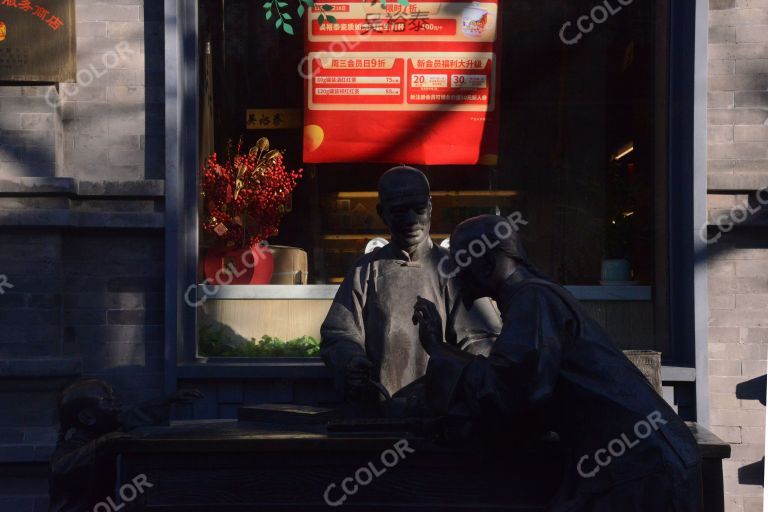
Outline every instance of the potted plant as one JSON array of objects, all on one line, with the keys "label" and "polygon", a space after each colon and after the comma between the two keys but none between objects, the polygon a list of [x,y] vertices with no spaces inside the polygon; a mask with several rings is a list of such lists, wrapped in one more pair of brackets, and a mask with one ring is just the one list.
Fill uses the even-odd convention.
[{"label": "potted plant", "polygon": [[262,138],[246,153],[241,153],[243,142],[241,138],[233,153],[231,143],[228,147],[226,162],[220,163],[215,152],[208,158],[202,170],[201,187],[202,210],[201,229],[214,241],[205,256],[204,268],[207,281],[219,284],[266,284],[270,282],[274,265],[271,252],[266,249],[266,239],[278,234],[280,222],[303,170],[289,171],[284,164],[283,150],[271,149],[268,139]]}]

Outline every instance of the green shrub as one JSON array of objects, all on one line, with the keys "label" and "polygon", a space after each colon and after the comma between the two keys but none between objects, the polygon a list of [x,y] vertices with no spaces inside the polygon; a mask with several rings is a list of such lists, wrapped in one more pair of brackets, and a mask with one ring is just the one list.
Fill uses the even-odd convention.
[{"label": "green shrub", "polygon": [[221,330],[208,326],[201,326],[199,332],[199,355],[203,357],[235,357],[252,358],[275,357],[319,357],[320,343],[312,337],[307,336],[287,341],[266,335],[259,340],[252,338],[250,343],[234,346],[227,343],[227,336]]}]

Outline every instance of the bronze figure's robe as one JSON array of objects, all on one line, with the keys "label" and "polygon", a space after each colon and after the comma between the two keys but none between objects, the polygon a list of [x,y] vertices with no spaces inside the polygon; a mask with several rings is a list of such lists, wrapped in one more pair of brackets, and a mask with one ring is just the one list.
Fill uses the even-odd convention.
[{"label": "bronze figure's robe", "polygon": [[390,244],[358,259],[340,287],[321,329],[321,356],[334,373],[337,383],[342,383],[345,365],[355,356],[366,356],[373,364],[372,377],[393,394],[424,375],[429,357],[420,344],[418,329],[412,322],[413,306],[418,295],[436,303],[441,315],[446,341],[475,354],[488,353],[501,326],[498,316],[489,299],[479,299],[469,311],[464,306],[459,296],[458,279],[445,277],[452,273],[448,251],[434,244],[417,262],[410,261],[407,255]]},{"label": "bronze figure's robe", "polygon": [[521,267],[504,284],[499,305],[504,326],[488,358],[451,351],[432,355],[426,377],[427,397],[441,412],[469,415],[480,423],[500,425],[529,424],[536,422],[558,433],[569,454],[563,484],[550,509],[554,511],[627,512],[701,511],[700,471],[697,444],[689,429],[641,373],[611,341],[600,326],[584,312],[580,304],[563,288],[551,282],[533,277]]}]

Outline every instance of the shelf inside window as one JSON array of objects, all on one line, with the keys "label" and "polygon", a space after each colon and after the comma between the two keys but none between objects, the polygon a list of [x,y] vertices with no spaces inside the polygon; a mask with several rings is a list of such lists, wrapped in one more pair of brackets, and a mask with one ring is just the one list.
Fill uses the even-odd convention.
[{"label": "shelf inside window", "polygon": [[[325,234],[321,236],[325,240],[368,240],[376,238],[381,238],[388,239],[390,238],[389,234],[381,233],[361,233],[359,234]],[[430,236],[433,240],[442,240],[450,237],[450,234],[435,233],[431,233]]]},{"label": "shelf inside window", "polygon": [[[495,198],[502,197],[517,197],[521,192],[514,190],[466,190],[446,191],[434,190],[430,193],[433,198],[454,197],[480,198],[485,197],[491,197]],[[335,194],[337,199],[378,199],[378,191],[343,191]]]}]

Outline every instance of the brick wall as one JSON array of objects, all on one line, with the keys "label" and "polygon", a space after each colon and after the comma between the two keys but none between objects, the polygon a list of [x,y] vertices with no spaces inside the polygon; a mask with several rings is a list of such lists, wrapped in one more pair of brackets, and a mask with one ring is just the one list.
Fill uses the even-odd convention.
[{"label": "brick wall", "polygon": [[709,323],[711,418],[713,431],[732,445],[732,457],[723,464],[727,512],[754,512],[762,509],[764,458],[766,369],[768,354],[768,235],[765,211],[768,205],[768,192],[756,196],[755,191],[768,185],[768,0],[710,0],[709,80],[709,128],[708,203],[710,220],[708,258],[710,314]]},{"label": "brick wall", "polygon": [[62,93],[62,122],[64,130],[64,158],[67,175],[84,179],[100,179],[108,175],[111,179],[130,180],[149,178],[163,178],[163,93],[163,2],[147,2],[146,8],[141,0],[102,1],[90,0],[76,0],[76,10],[78,39],[77,68],[89,72],[92,78],[92,84],[67,91],[66,86]]},{"label": "brick wall", "polygon": [[2,148],[0,152],[0,176],[55,176],[58,168],[63,165],[62,156],[63,152],[60,111],[45,100],[45,93],[50,87],[26,86],[24,87],[0,87],[0,143]]},{"label": "brick wall", "polygon": [[62,85],[58,92],[51,86],[0,86],[0,367],[0,475],[0,510],[30,511],[47,509],[47,485],[42,471],[36,478],[5,478],[15,474],[32,475],[30,464],[45,467],[56,437],[55,398],[60,389],[79,377],[106,377],[129,404],[161,395],[163,384],[164,202],[163,3],[138,0],[76,0],[78,85]]},{"label": "brick wall", "polygon": [[99,1],[76,0],[78,84],[62,84],[58,91],[52,86],[0,87],[0,177],[42,177],[63,176],[94,180],[108,179],[129,180],[163,177],[163,59],[162,2],[149,2],[146,16],[142,0]]},{"label": "brick wall", "polygon": [[163,262],[163,182],[151,178],[164,176],[163,63],[163,2],[143,4],[142,0],[99,1],[76,0],[78,85],[63,84],[58,92],[50,86],[0,87],[0,225],[13,228],[0,241],[0,275],[5,275],[13,287],[0,296],[0,324],[10,326],[0,334],[0,357],[64,357],[86,353],[86,372],[103,372],[114,366],[137,364],[138,354],[157,357],[160,350],[116,348],[107,351],[86,345],[81,330],[93,341],[100,337],[120,343],[162,338],[157,325],[162,307]]}]

